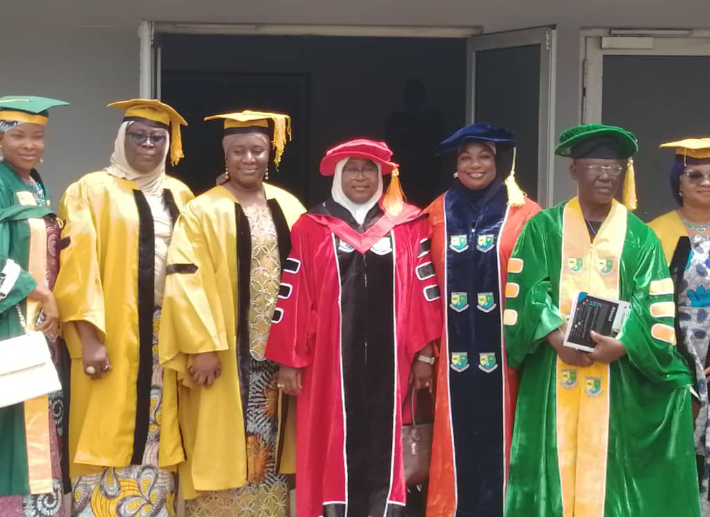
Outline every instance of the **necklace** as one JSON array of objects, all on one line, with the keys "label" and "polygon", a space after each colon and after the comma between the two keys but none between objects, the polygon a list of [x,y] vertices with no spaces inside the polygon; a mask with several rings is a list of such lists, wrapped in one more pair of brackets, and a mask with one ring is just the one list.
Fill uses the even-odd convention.
[{"label": "necklace", "polygon": [[46,203],[45,194],[41,184],[37,183],[33,178],[30,178],[31,183],[29,185],[32,191],[33,196],[38,206],[44,206]]},{"label": "necklace", "polygon": [[682,221],[688,229],[693,229],[700,233],[703,233],[709,230],[710,230],[710,222],[702,224],[695,224],[685,219],[682,220]]}]

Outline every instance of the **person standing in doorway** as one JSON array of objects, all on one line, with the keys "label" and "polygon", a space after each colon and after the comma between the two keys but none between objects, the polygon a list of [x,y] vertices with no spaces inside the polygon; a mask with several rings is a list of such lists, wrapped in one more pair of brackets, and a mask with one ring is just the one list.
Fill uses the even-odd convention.
[{"label": "person standing in doorway", "polygon": [[[540,210],[538,205],[523,195],[514,180],[514,166],[506,180],[497,172],[503,154],[514,152],[515,142],[509,130],[480,122],[462,128],[437,146],[438,153],[456,152],[457,167],[453,187],[434,201],[427,209],[433,229],[432,256],[442,297],[442,307],[446,314],[439,353],[436,396],[436,406],[427,510],[427,517],[454,517],[458,514],[493,517],[503,517],[505,490],[518,380],[516,372],[508,368],[501,324],[507,263],[518,236],[528,219]],[[471,405],[471,394],[479,394],[477,402]]]},{"label": "person standing in doorway", "polygon": [[[700,510],[695,463],[690,395],[691,376],[687,364],[675,346],[673,286],[659,241],[653,231],[630,212],[637,205],[631,156],[639,149],[635,135],[621,128],[590,123],[563,131],[555,153],[572,159],[570,174],[577,184],[578,196],[536,215],[525,225],[509,261],[504,324],[509,365],[522,371],[512,447],[506,506],[506,517],[577,517],[642,515],[646,517],[699,517]],[[631,303],[627,317],[616,337],[591,332],[589,338],[596,344],[590,353],[565,346],[565,335],[574,297],[579,292]],[[613,199],[622,184],[624,205]]]},{"label": "person standing in doorway", "polygon": [[426,109],[427,94],[425,84],[419,78],[411,78],[404,84],[402,95],[405,109],[391,114],[386,122],[385,137],[393,152],[393,156],[407,174],[402,180],[407,192],[408,201],[417,206],[422,207],[430,203],[437,193],[437,181],[441,173],[442,161],[434,152],[434,146],[444,135],[443,120],[440,113]]},{"label": "person standing in doorway", "polygon": [[182,156],[180,128],[186,121],[171,107],[153,99],[133,99],[108,105],[125,111],[108,168],[86,175],[69,187],[61,201],[60,216],[66,221],[61,238],[68,244],[61,254],[61,268],[54,291],[61,311],[64,334],[72,360],[69,435],[70,473],[73,484],[73,514],[77,517],[132,517],[136,514],[153,517],[174,516],[177,485],[175,473],[159,468],[159,450],[161,446],[180,447],[180,440],[166,445],[161,430],[161,411],[163,407],[163,370],[158,361],[158,337],[166,269],[166,253],[179,212],[193,196],[184,184],[166,174],[166,157],[175,165]]},{"label": "person standing in doorway", "polygon": [[702,517],[710,517],[709,483],[710,471],[710,425],[707,383],[710,373],[709,353],[710,335],[710,138],[693,138],[664,144],[660,147],[675,149],[675,161],[670,174],[671,192],[679,207],[653,220],[649,225],[660,239],[675,287],[676,319],[676,333],[679,351],[686,357],[694,377],[694,396],[693,400],[696,452],[699,469]]}]

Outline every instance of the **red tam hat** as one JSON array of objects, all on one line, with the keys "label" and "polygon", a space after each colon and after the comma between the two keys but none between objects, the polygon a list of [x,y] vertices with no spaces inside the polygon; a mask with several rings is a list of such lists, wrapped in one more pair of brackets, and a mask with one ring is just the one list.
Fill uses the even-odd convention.
[{"label": "red tam hat", "polygon": [[327,151],[326,155],[321,162],[320,169],[321,174],[325,176],[334,176],[337,162],[349,158],[358,158],[371,160],[380,165],[382,175],[393,175],[390,184],[381,202],[385,212],[395,217],[399,215],[404,207],[405,197],[400,184],[398,164],[391,161],[392,151],[385,142],[380,142],[364,139],[355,139],[339,145]]},{"label": "red tam hat", "polygon": [[333,176],[335,173],[335,166],[342,160],[348,158],[358,158],[371,160],[381,165],[381,173],[384,175],[390,175],[394,169],[399,166],[395,163],[390,161],[392,157],[392,152],[385,142],[380,142],[364,139],[356,139],[338,145],[327,151],[326,156],[322,159],[320,167],[320,173],[325,176]]}]

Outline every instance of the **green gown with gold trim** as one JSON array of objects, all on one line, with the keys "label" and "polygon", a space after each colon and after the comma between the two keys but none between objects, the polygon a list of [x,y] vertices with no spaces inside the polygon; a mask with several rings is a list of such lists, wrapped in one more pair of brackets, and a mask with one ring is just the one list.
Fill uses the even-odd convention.
[{"label": "green gown with gold trim", "polygon": [[[512,447],[506,515],[510,517],[603,517],[655,516],[694,517],[700,516],[689,387],[691,380],[688,366],[675,347],[673,288],[661,247],[654,233],[622,205],[615,202],[593,241],[576,198],[535,215],[523,230],[509,263],[504,322],[509,365],[521,369],[521,380]],[[618,337],[628,354],[609,365],[597,363],[585,368],[563,364],[544,337],[555,328],[566,325],[575,290],[631,302],[631,312]]]}]

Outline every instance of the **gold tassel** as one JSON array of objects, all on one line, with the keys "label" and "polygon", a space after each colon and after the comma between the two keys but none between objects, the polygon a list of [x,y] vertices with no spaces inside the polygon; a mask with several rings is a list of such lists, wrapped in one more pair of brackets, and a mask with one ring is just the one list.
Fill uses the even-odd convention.
[{"label": "gold tassel", "polygon": [[396,166],[391,173],[391,180],[382,202],[383,207],[387,213],[395,217],[401,213],[406,198],[403,192],[399,178],[399,170]]},{"label": "gold tassel", "polygon": [[289,141],[292,139],[290,117],[273,117],[274,129],[274,134],[272,144],[276,151],[275,154],[274,161],[275,165],[279,165],[286,145],[287,137]]},{"label": "gold tassel", "polygon": [[634,211],[637,207],[637,201],[635,181],[635,171],[632,157],[629,158],[623,188],[623,192],[622,196],[623,203],[630,211]]},{"label": "gold tassel", "polygon": [[511,170],[505,181],[506,189],[507,187],[508,203],[509,205],[515,207],[524,206],[526,194],[519,187],[515,179],[515,170],[517,150],[514,146],[513,151],[513,160]]},{"label": "gold tassel", "polygon": [[175,166],[179,163],[180,159],[184,157],[182,146],[181,134],[181,130],[179,122],[173,122],[172,125],[170,149],[170,156],[172,165]]}]

